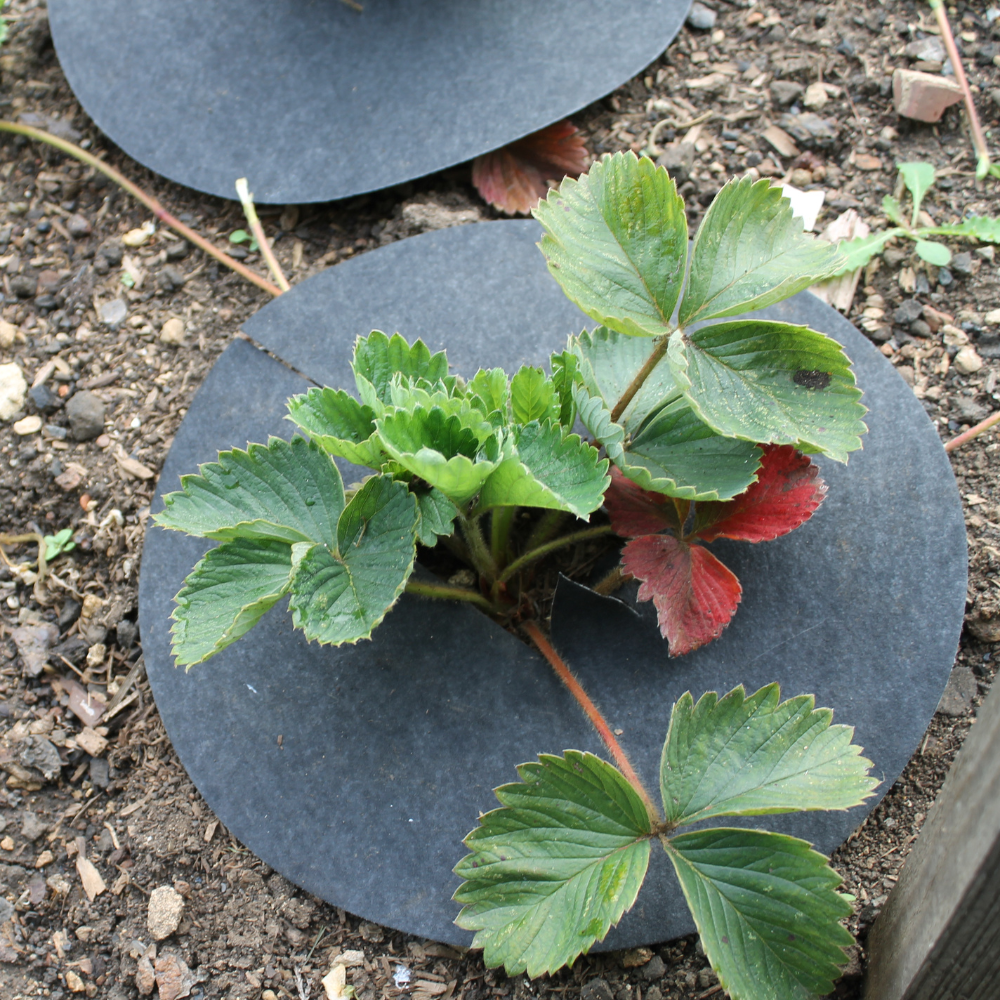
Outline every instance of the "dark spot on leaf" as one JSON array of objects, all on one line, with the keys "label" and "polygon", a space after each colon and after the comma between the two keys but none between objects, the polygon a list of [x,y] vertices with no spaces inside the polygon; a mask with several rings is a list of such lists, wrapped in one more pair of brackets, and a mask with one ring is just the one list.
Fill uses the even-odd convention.
[{"label": "dark spot on leaf", "polygon": [[795,941],[797,937],[793,934],[789,934],[788,936],[788,940],[791,941]]},{"label": "dark spot on leaf", "polygon": [[729,943],[728,938],[727,936],[723,935],[720,940],[723,944],[727,944]]},{"label": "dark spot on leaf", "polygon": [[831,381],[831,377],[829,373],[817,370],[813,370],[799,369],[794,373],[793,380],[796,384],[809,389],[820,389],[828,387]]},{"label": "dark spot on leaf", "polygon": [[473,861],[472,863],[472,867],[474,868],[478,868],[478,863],[477,861]]},{"label": "dark spot on leaf", "polygon": [[506,856],[502,855],[499,856],[501,862],[505,862],[507,860]]}]

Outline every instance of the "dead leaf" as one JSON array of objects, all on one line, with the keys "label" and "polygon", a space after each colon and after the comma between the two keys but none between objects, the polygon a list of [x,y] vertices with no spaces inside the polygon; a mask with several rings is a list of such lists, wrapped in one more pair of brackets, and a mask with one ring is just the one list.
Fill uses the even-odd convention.
[{"label": "dead leaf", "polygon": [[588,167],[589,157],[582,136],[569,120],[564,120],[475,159],[473,166],[473,183],[485,201],[506,214],[528,214],[548,191],[548,180],[562,180],[564,176],[576,177]]},{"label": "dead leaf", "polygon": [[107,887],[100,873],[94,865],[82,855],[78,855],[76,862],[76,867],[86,894],[92,903]]}]

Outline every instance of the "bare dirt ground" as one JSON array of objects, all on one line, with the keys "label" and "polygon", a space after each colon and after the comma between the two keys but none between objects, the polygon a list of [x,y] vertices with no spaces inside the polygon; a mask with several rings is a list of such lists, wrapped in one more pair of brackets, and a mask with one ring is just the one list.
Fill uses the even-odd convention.
[{"label": "bare dirt ground", "polygon": [[[44,584],[32,584],[32,546],[7,546],[12,567],[0,565],[0,891],[0,996],[11,998],[81,994],[121,1000],[156,991],[161,999],[315,997],[336,953],[359,951],[347,975],[362,1000],[412,995],[422,1000],[567,995],[592,1000],[695,1000],[720,993],[694,937],[630,953],[582,958],[567,972],[534,982],[483,969],[480,958],[370,924],[306,895],[248,852],[213,817],[174,756],[141,673],[141,639],[134,624],[143,535],[156,477],[189,401],[215,359],[268,296],[161,228],[138,247],[121,241],[150,217],[102,177],[43,145],[0,137],[0,365],[15,362],[34,388],[23,410],[0,424],[0,532],[74,530],[77,548],[56,560]],[[750,168],[827,191],[820,227],[850,206],[875,224],[899,161],[926,159],[946,175],[925,206],[937,223],[997,210],[996,183],[975,184],[971,148],[957,108],[936,127],[902,121],[892,112],[889,82],[894,67],[914,64],[904,47],[932,33],[927,5],[896,0],[823,3],[712,0],[719,18],[710,32],[686,28],[656,64],[576,117],[593,153],[647,147],[654,124],[658,146],[683,137],[682,121],[711,110],[696,140],[671,163],[696,217],[725,180]],[[1000,625],[1000,439],[990,432],[952,456],[966,511],[970,556],[967,621],[947,698],[902,777],[833,860],[858,902],[849,924],[859,943],[836,995],[859,996],[866,934],[892,886],[994,675]],[[984,316],[999,305],[997,264],[989,251],[956,244],[953,267],[937,270],[897,246],[867,270],[848,315],[881,345],[947,439],[1000,407],[998,330]],[[468,165],[414,183],[339,204],[263,209],[265,226],[292,281],[421,229],[493,217],[475,195]],[[227,239],[242,222],[238,206],[171,185],[128,159],[101,135],[76,103],[59,69],[41,0],[12,0],[10,41],[0,50],[0,111],[85,143],[217,244],[243,256]],[[982,4],[951,7],[985,128],[997,129],[1000,112],[1000,20],[988,21]],[[171,885],[185,901],[181,924],[152,952],[147,920],[151,891]],[[795,133],[802,86],[831,83],[819,134]],[[781,158],[761,133],[775,122],[797,136],[805,158]],[[978,352],[983,367],[963,374],[953,362],[965,340]],[[119,709],[93,721],[86,707],[121,690]],[[948,316],[934,325],[905,303],[913,299]],[[409,969],[410,986],[399,985],[398,968]],[[67,416],[74,395],[83,415]],[[253,253],[244,261],[264,273]]]}]

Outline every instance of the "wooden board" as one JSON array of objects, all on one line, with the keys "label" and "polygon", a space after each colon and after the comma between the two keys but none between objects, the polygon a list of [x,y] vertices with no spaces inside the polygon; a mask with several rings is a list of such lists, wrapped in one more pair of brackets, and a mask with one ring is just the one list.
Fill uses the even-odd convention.
[{"label": "wooden board", "polygon": [[873,928],[869,941],[869,969],[865,1000],[991,1000],[1000,994],[1000,688],[988,697],[959,754],[883,912]]}]

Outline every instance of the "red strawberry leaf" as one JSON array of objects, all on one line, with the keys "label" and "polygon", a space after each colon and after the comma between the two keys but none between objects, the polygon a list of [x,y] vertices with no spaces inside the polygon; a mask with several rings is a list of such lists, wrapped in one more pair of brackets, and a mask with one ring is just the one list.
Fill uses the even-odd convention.
[{"label": "red strawberry leaf", "polygon": [[709,542],[721,537],[750,542],[769,541],[788,533],[809,519],[824,499],[827,487],[818,474],[819,470],[808,458],[790,446],[762,445],[763,455],[757,481],[743,493],[729,501],[697,503],[693,535]]},{"label": "red strawberry leaf", "polygon": [[505,214],[528,214],[548,191],[547,179],[562,180],[564,176],[576,177],[589,167],[589,158],[583,137],[567,119],[542,129],[474,160],[472,180],[483,199]]},{"label": "red strawberry leaf", "polygon": [[669,535],[657,534],[631,539],[623,549],[622,564],[624,571],[642,582],[637,595],[640,600],[653,600],[661,633],[668,641],[670,656],[677,656],[690,652],[718,637],[734,615],[741,596],[741,586],[735,575],[704,547],[683,542]]},{"label": "red strawberry leaf", "polygon": [[613,531],[622,538],[632,538],[660,532],[667,528],[679,533],[682,527],[677,508],[671,498],[659,493],[644,490],[612,465],[611,472],[611,483],[604,497],[604,505],[609,515]]}]

